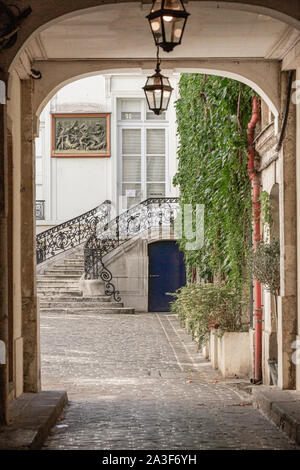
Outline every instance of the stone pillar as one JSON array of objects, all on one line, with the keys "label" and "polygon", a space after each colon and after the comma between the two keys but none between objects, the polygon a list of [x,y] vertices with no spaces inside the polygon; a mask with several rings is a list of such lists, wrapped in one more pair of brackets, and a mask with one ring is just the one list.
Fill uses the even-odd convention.
[{"label": "stone pillar", "polygon": [[39,320],[38,303],[36,289],[36,264],[35,241],[35,182],[34,119],[32,108],[33,80],[25,80],[21,82],[21,259],[22,313],[22,325],[24,345],[24,361],[23,365],[24,375],[24,392],[38,392],[40,389],[40,362],[39,339]]},{"label": "stone pillar", "polygon": [[6,122],[6,105],[0,102],[0,343],[0,424],[8,424],[8,334],[8,299],[7,293],[8,289],[7,242],[7,162],[6,133],[7,129]]},{"label": "stone pillar", "polygon": [[[296,338],[297,294],[297,262],[296,211],[296,107],[291,100],[288,121],[279,160],[279,201],[280,235],[281,261],[280,260],[281,280],[280,295],[278,305],[278,386],[284,389],[295,389],[295,366],[292,361],[293,349],[293,343]],[[281,117],[285,111],[287,90],[288,73],[282,73],[281,102]]]},{"label": "stone pillar", "polygon": [[300,91],[300,68],[298,68],[296,72],[297,84],[297,90],[293,90],[294,98],[299,98],[296,100],[297,115],[296,134],[297,140],[296,145],[297,143],[296,156],[297,154],[296,163],[297,191],[297,274],[297,289],[298,299],[297,312],[298,310],[297,319],[297,341],[294,346],[294,357],[296,364],[296,387],[300,392]]}]

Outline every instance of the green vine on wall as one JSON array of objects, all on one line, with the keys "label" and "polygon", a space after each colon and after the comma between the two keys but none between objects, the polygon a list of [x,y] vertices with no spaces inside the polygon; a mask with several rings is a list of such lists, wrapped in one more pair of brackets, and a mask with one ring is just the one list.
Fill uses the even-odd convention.
[{"label": "green vine on wall", "polygon": [[271,206],[270,201],[270,196],[268,192],[266,191],[262,191],[260,195],[261,211],[261,217],[265,232],[266,232],[266,238],[270,236],[270,230],[273,222]]},{"label": "green vine on wall", "polygon": [[178,170],[173,183],[180,186],[180,204],[204,204],[205,210],[204,247],[199,250],[186,250],[187,241],[183,236],[179,246],[185,253],[187,268],[197,268],[201,278],[211,280],[217,276],[236,286],[241,286],[244,275],[251,233],[251,189],[247,171],[247,142],[246,129],[251,117],[251,98],[254,92],[248,87],[236,81],[227,78],[197,74],[182,74],[180,81],[180,97],[176,103],[179,143],[178,160]]},{"label": "green vine on wall", "polygon": [[[278,297],[280,290],[280,242],[273,236],[271,239],[271,231],[273,224],[272,210],[270,196],[267,191],[262,191],[260,196],[261,210],[261,220],[264,230],[264,235],[256,250],[252,249],[250,252],[248,261],[250,270],[252,274],[253,278],[257,279],[268,291],[276,297]],[[277,316],[277,300],[276,303],[276,318]]]}]

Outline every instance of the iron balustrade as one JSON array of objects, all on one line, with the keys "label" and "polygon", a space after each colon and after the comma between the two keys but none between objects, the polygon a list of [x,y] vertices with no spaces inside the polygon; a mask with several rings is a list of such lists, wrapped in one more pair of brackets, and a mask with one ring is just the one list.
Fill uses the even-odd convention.
[{"label": "iron balustrade", "polygon": [[85,279],[100,279],[105,282],[105,295],[114,297],[115,301],[119,302],[121,298],[119,293],[112,282],[112,274],[105,265],[103,261],[104,256],[111,252],[119,246],[127,241],[140,234],[154,228],[170,227],[174,226],[174,222],[179,208],[179,198],[173,197],[167,198],[149,198],[132,207],[105,225],[102,231],[98,231],[92,234],[85,243],[84,252],[84,257]]},{"label": "iron balustrade", "polygon": [[107,200],[95,208],[83,214],[40,233],[36,237],[36,250],[37,264],[38,264],[59,254],[86,242],[93,234],[100,233],[109,220],[110,216],[111,202]]}]

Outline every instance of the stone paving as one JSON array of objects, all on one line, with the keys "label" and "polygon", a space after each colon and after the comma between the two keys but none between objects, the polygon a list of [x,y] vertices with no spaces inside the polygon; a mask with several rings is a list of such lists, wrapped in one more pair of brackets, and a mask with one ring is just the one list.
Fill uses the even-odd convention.
[{"label": "stone paving", "polygon": [[63,417],[45,444],[44,449],[158,450],[193,449],[205,450],[226,449],[296,449],[295,445],[249,402],[249,396],[236,391],[221,379],[206,360],[201,357],[191,339],[180,326],[175,316],[168,314],[141,313],[134,315],[92,315],[43,313],[41,319],[42,369],[43,390],[67,389],[70,402]]}]

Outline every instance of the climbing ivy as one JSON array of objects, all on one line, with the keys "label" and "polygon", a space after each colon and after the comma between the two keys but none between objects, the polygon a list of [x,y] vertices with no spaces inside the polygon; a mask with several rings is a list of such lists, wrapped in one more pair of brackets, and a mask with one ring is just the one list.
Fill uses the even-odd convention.
[{"label": "climbing ivy", "polygon": [[251,223],[251,189],[247,171],[247,125],[251,118],[251,98],[254,93],[250,88],[236,81],[222,77],[197,74],[182,74],[179,86],[180,97],[176,103],[176,107],[179,143],[178,158],[178,169],[173,182],[180,187],[180,204],[204,204],[205,210],[204,247],[199,250],[186,250],[187,241],[183,236],[179,246],[185,253],[187,268],[197,268],[201,278],[210,280],[214,278],[225,279],[227,283],[241,287],[241,281],[244,277],[246,260],[250,241]]},{"label": "climbing ivy", "polygon": [[262,191],[260,195],[261,211],[261,216],[262,222],[264,226],[265,236],[266,239],[268,239],[270,235],[270,232],[273,221],[272,217],[272,213],[269,193],[266,191]]}]

